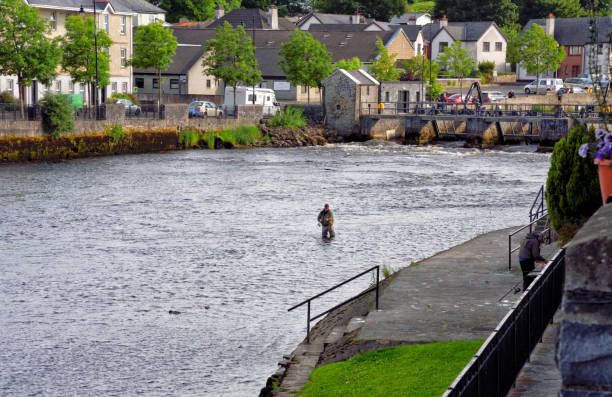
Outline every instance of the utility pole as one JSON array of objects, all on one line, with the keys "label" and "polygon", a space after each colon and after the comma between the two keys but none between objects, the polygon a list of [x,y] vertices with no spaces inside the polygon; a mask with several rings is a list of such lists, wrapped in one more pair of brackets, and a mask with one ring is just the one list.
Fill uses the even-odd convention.
[{"label": "utility pole", "polygon": [[[255,16],[253,16],[252,36],[252,37],[254,52],[254,56],[255,54]],[[255,82],[253,85],[253,104],[254,106],[256,102],[255,93]],[[263,101],[262,104],[263,106]]]}]

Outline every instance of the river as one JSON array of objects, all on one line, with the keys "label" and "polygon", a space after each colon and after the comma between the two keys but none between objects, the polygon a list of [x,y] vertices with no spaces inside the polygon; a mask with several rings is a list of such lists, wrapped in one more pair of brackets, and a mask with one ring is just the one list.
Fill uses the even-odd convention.
[{"label": "river", "polygon": [[[209,151],[201,150],[84,159],[58,163],[35,163],[0,165],[0,336],[0,396],[256,396],[284,354],[288,354],[305,336],[305,310],[287,311],[290,306],[376,264],[399,268],[491,230],[527,223],[529,208],[547,173],[551,155],[535,153],[534,146],[509,147],[501,151],[465,150],[454,145],[418,147],[373,142],[304,148]],[[336,217],[336,239],[330,243],[322,242],[315,217],[327,201]],[[317,302],[313,314],[364,288],[370,280],[366,277]]]}]

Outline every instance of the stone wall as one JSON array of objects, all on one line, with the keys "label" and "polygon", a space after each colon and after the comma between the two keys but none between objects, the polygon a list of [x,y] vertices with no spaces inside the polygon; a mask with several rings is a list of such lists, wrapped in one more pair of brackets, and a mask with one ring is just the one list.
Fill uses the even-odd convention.
[{"label": "stone wall", "polygon": [[383,115],[377,116],[362,116],[361,133],[362,136],[373,139],[377,139],[399,141],[404,141],[406,129],[406,119],[393,116],[387,117]]},{"label": "stone wall", "polygon": [[515,73],[511,75],[498,75],[493,77],[493,82],[496,83],[507,83],[516,82],[516,75]]},{"label": "stone wall", "polygon": [[236,105],[236,109],[237,109],[236,113],[238,119],[254,119],[256,118],[261,119],[263,115],[263,105],[256,105],[250,104],[252,105]]},{"label": "stone wall", "polygon": [[327,126],[345,136],[359,133],[360,125],[357,91],[357,87],[355,83],[341,72],[335,72],[327,78],[324,82],[325,101],[324,102]]},{"label": "stone wall", "polygon": [[[495,104],[499,105],[503,104],[526,105],[540,104],[547,105],[555,105],[559,104],[557,96],[555,93],[550,92],[545,95],[526,95],[516,96],[510,99],[505,99],[500,101],[496,101]],[[578,104],[576,105],[594,104],[598,103],[594,95],[590,94],[566,94],[562,96],[562,104]]]},{"label": "stone wall", "polygon": [[586,396],[593,397],[612,397],[612,217],[612,204],[600,208],[578,232],[574,238],[566,247],[566,271],[559,336],[556,349],[557,361],[561,373],[563,386],[559,396],[564,397]]}]

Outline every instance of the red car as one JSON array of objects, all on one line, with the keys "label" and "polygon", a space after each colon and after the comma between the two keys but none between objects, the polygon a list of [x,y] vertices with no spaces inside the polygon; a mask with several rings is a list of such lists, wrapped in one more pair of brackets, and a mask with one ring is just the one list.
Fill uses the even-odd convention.
[{"label": "red car", "polygon": [[[464,103],[465,98],[459,94],[454,94],[448,97],[448,102],[451,103],[455,103],[459,104],[460,103]],[[472,103],[472,99],[471,97],[468,101],[468,103]]]}]

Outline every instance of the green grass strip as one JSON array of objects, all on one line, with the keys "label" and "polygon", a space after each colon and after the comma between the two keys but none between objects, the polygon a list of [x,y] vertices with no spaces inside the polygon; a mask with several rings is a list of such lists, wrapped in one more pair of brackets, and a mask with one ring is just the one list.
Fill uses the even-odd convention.
[{"label": "green grass strip", "polygon": [[341,396],[383,396],[387,397],[396,396],[425,397],[442,395],[448,387],[473,356],[484,341],[476,340],[473,341],[457,341],[418,345],[408,345],[371,351],[356,356],[346,361],[325,365],[315,369],[311,374],[308,382],[297,395],[302,397]]}]

